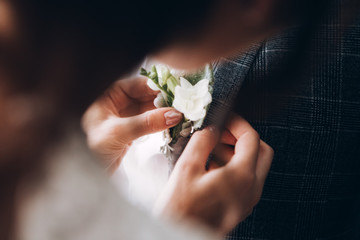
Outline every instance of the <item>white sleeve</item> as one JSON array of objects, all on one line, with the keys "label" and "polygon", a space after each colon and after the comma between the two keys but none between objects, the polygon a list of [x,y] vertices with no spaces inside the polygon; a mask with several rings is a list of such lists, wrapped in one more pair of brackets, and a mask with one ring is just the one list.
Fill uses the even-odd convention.
[{"label": "white sleeve", "polygon": [[131,203],[145,210],[150,211],[153,207],[157,198],[168,181],[169,173],[169,167],[168,162],[164,155],[160,153],[160,148],[164,143],[161,132],[152,134],[140,138],[134,141],[124,157],[120,166],[118,169],[113,175],[111,179],[118,191]]},{"label": "white sleeve", "polygon": [[66,143],[61,147],[49,152],[50,159],[45,176],[41,181],[23,183],[24,191],[18,196],[22,202],[19,209],[17,239],[24,240],[103,240],[154,239],[158,240],[179,239],[183,240],[214,239],[208,232],[175,226],[168,223],[156,221],[148,215],[131,205],[119,194],[98,165],[86,151],[78,151],[87,148],[76,139],[67,139]]}]

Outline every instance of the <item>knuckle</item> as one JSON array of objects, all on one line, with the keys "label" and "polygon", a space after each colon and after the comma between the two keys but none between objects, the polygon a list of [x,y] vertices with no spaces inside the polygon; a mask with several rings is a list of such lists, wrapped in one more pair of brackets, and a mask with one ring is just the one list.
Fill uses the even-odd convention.
[{"label": "knuckle", "polygon": [[260,142],[260,137],[258,133],[255,129],[250,129],[246,131],[243,136],[247,136],[246,137],[250,142],[256,144],[254,143],[259,144]]},{"label": "knuckle", "polygon": [[265,156],[266,157],[270,159],[272,159],[274,155],[274,151],[273,148],[266,143],[265,142],[261,142],[263,143],[261,146],[262,149],[261,149],[263,153]]},{"label": "knuckle", "polygon": [[98,149],[100,145],[99,142],[100,141],[94,141],[94,139],[92,138],[88,138],[87,140],[87,144],[90,150],[94,151]]},{"label": "knuckle", "polygon": [[154,129],[154,122],[152,120],[152,113],[150,112],[145,112],[145,122],[146,128],[150,130],[151,131],[155,130]]},{"label": "knuckle", "polygon": [[268,146],[267,149],[268,154],[271,159],[274,157],[274,149],[268,145],[266,146]]},{"label": "knuckle", "polygon": [[106,142],[106,137],[108,136],[107,132],[109,132],[109,129],[107,128],[103,128],[101,127],[105,124],[103,123],[98,126],[91,129],[86,133],[87,137],[86,135],[87,144],[90,150],[96,151],[96,150],[100,149],[104,142]]},{"label": "knuckle", "polygon": [[253,136],[256,141],[260,141],[260,137],[258,132],[254,129],[253,129],[249,131],[252,136]]},{"label": "knuckle", "polygon": [[103,138],[99,138],[93,137],[92,133],[89,137],[88,135],[87,142],[88,146],[91,151],[97,152],[102,149],[102,145],[103,146],[105,141],[104,140]]}]

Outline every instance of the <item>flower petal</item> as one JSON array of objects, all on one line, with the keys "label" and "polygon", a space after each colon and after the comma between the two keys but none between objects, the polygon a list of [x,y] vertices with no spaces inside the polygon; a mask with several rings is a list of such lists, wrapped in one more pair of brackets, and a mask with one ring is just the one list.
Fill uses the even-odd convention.
[{"label": "flower petal", "polygon": [[209,80],[208,79],[204,79],[200,81],[194,86],[198,95],[201,96],[203,96],[208,93]]},{"label": "flower petal", "polygon": [[193,86],[189,81],[182,77],[180,77],[180,83],[182,88],[189,89],[193,88]]},{"label": "flower petal", "polygon": [[208,92],[203,99],[203,102],[205,107],[212,102],[212,97],[210,93]]},{"label": "flower petal", "polygon": [[202,111],[194,112],[189,113],[191,114],[185,115],[185,116],[192,121],[196,121],[202,119],[200,118],[204,118],[206,113],[205,109],[200,110]]},{"label": "flower petal", "polygon": [[147,86],[148,84],[149,88],[155,91],[159,91],[160,90],[156,84],[150,79],[147,80]]}]

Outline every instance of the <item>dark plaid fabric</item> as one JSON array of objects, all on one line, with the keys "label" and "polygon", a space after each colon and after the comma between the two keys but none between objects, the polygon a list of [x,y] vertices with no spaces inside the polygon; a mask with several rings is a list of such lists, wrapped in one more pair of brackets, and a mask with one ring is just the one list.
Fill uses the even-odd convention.
[{"label": "dark plaid fabric", "polygon": [[[263,43],[249,69],[243,85],[239,93],[234,110],[246,118],[260,134],[261,138],[274,148],[275,156],[261,199],[251,215],[228,235],[227,239],[360,239],[360,19],[343,25],[342,19],[343,15],[341,1],[335,1],[334,5],[322,19],[312,32],[303,31],[302,26],[291,29]],[[227,62],[242,64],[244,56],[225,60]],[[301,34],[309,34],[310,38],[306,38]],[[217,74],[223,71],[220,65]],[[301,51],[296,53],[296,49]]]},{"label": "dark plaid fabric", "polygon": [[233,59],[222,59],[218,61],[213,64],[214,70],[214,77],[215,81],[213,86],[212,101],[209,108],[204,121],[201,127],[205,127],[211,125],[215,125],[221,128],[225,123],[229,113],[237,98],[237,94],[238,94],[247,75],[256,57],[257,57],[260,46],[259,44],[254,44],[247,52],[241,53],[241,58]]},{"label": "dark plaid fabric", "polygon": [[[212,101],[206,115],[201,127],[203,128],[210,125],[215,125],[222,128],[229,114],[244,81],[254,60],[256,57],[260,47],[260,44],[254,44],[248,51],[241,54],[241,58],[237,58],[236,60],[224,59],[217,61],[213,63],[214,71],[214,77],[215,81],[213,86]],[[190,138],[188,137],[180,137],[176,143],[170,146],[173,148],[171,154],[171,158],[168,158],[169,168],[171,173],[176,163],[186,146]],[[205,168],[208,168],[209,161],[213,160],[210,155]]]}]

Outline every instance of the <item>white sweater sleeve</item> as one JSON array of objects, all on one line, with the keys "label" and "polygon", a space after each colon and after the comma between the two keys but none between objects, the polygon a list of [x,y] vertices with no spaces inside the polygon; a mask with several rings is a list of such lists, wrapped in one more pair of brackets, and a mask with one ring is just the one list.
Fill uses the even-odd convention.
[{"label": "white sweater sleeve", "polygon": [[24,240],[113,240],[143,239],[150,240],[185,239],[189,240],[206,239],[215,239],[208,232],[176,226],[166,222],[160,222],[129,204],[118,192],[93,158],[87,151],[86,147],[78,137],[68,137],[61,146],[48,152],[49,159],[44,178],[36,183],[29,181],[23,184],[23,190],[19,195],[21,202],[18,220],[17,239]]}]

